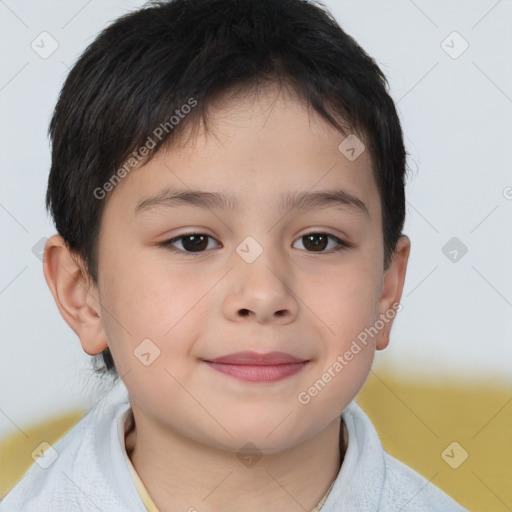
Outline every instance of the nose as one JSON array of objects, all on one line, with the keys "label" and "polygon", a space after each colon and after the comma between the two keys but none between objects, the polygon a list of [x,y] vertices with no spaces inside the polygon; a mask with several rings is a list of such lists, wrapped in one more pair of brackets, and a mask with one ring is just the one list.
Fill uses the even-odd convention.
[{"label": "nose", "polygon": [[226,317],[233,321],[255,322],[260,324],[277,323],[285,324],[293,322],[297,315],[299,308],[298,298],[293,289],[293,272],[280,255],[272,255],[266,250],[252,263],[247,262],[236,253],[233,258],[234,269],[228,275],[229,284],[223,303],[223,310]]}]

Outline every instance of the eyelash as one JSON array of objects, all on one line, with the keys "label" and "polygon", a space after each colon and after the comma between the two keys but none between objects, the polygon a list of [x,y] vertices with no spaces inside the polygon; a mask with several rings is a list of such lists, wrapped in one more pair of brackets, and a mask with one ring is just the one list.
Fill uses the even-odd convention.
[{"label": "eyelash", "polygon": [[[215,239],[205,233],[191,232],[190,233],[186,233],[163,242],[160,245],[169,250],[176,253],[185,254],[193,256],[204,254],[208,249],[201,251],[194,252],[175,248],[172,244],[185,238],[192,236],[205,236],[211,239]],[[334,253],[348,248],[351,246],[339,238],[328,233],[322,232],[310,232],[298,238],[298,240],[311,235],[324,235],[338,243],[338,246],[333,249],[321,251],[305,251],[310,253],[329,254]]]}]

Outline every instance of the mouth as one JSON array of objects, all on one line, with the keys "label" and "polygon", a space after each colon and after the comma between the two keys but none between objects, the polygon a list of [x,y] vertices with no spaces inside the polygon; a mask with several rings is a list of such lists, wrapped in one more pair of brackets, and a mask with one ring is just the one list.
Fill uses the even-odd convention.
[{"label": "mouth", "polygon": [[254,352],[240,352],[231,354],[208,360],[202,360],[213,369],[224,374],[246,381],[253,382],[275,382],[296,374],[302,370],[309,361],[294,356],[283,352],[272,352],[263,354]]}]

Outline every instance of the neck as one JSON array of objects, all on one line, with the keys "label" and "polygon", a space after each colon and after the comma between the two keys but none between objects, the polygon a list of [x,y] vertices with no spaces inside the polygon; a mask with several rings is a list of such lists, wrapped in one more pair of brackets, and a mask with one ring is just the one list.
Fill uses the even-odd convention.
[{"label": "neck", "polygon": [[234,453],[196,442],[173,431],[155,430],[150,423],[138,420],[137,410],[133,410],[132,425],[125,436],[126,449],[134,467],[159,511],[168,512],[179,510],[194,512],[212,512],[220,510],[224,512],[259,512],[263,510],[278,510],[282,512],[301,512],[313,510],[331,486],[337,475],[344,457],[347,443],[345,426],[339,416],[321,432],[297,446],[280,453],[260,455],[260,459],[244,458],[245,463]]}]

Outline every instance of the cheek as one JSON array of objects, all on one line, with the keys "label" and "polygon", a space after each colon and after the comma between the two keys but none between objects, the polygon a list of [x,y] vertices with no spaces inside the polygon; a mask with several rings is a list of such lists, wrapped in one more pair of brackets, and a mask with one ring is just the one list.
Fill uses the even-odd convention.
[{"label": "cheek", "polygon": [[318,288],[312,308],[325,323],[328,328],[329,337],[333,339],[334,348],[341,351],[345,345],[358,336],[364,329],[373,325],[378,314],[378,307],[380,295],[380,281],[374,265],[361,265],[342,268],[328,279]]},{"label": "cheek", "polygon": [[104,308],[103,323],[106,335],[120,374],[139,367],[140,362],[136,357],[142,350],[152,352],[158,355],[151,367],[155,370],[161,365],[173,372],[184,373],[183,363],[179,367],[178,362],[186,358],[195,341],[200,335],[201,324],[196,319],[202,315],[206,315],[204,295],[216,280],[215,276],[208,276],[195,272],[172,269],[163,259],[158,258],[149,264],[147,258],[126,257],[117,265],[106,266],[100,290],[101,301]]},{"label": "cheek", "polygon": [[171,327],[175,318],[181,311],[193,299],[191,290],[182,284],[184,279],[178,274],[173,276],[158,264],[143,258],[144,252],[139,250],[138,254],[126,255],[118,262],[109,264],[106,260],[104,268],[104,276],[101,289],[103,302],[115,318],[135,337],[159,337]]}]

